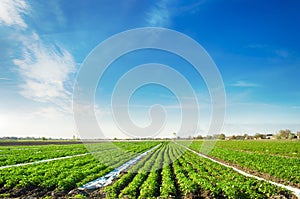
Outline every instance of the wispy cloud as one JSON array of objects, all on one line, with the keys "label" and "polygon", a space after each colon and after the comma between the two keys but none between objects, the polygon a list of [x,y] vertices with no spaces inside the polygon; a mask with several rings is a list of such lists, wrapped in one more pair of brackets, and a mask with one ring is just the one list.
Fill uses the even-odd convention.
[{"label": "wispy cloud", "polygon": [[6,81],[10,81],[12,79],[4,77],[0,77],[0,80]]},{"label": "wispy cloud", "polygon": [[[29,29],[25,16],[32,15],[32,12],[25,0],[0,0],[0,23],[7,26],[15,26],[22,29],[15,32],[16,36],[15,40],[20,43],[22,53],[20,57],[13,60],[13,63],[17,66],[17,70],[22,80],[19,85],[21,95],[27,98],[40,102],[51,103],[63,111],[71,111],[71,99],[70,82],[70,75],[75,72],[75,65],[76,65],[72,56],[68,51],[61,46],[55,43],[49,44],[43,41],[35,31]],[[63,17],[57,4],[54,8],[55,12],[60,13],[60,20],[63,21]],[[9,80],[3,77],[0,80]]]},{"label": "wispy cloud", "polygon": [[195,12],[199,9],[199,7],[207,2],[207,0],[200,0],[194,1],[191,3],[176,1],[164,0],[160,0],[153,6],[147,14],[147,24],[150,26],[156,26],[163,27],[170,26],[171,24],[171,18],[175,16],[175,15],[179,15],[186,12],[194,13]]},{"label": "wispy cloud", "polygon": [[22,15],[28,13],[29,5],[23,0],[1,0],[0,3],[0,24],[9,25],[7,26],[16,25],[23,28],[27,28],[27,24],[24,21],[22,17]]},{"label": "wispy cloud", "polygon": [[230,86],[239,87],[258,87],[261,85],[253,83],[244,81],[238,81],[232,84],[230,84]]},{"label": "wispy cloud", "polygon": [[40,39],[37,34],[33,33],[33,35],[24,41],[23,48],[23,59],[15,59],[14,64],[18,67],[18,71],[24,82],[24,83],[20,85],[21,90],[20,94],[30,99],[37,100],[35,101],[49,102],[53,103],[64,109],[71,106],[71,91],[68,90],[66,85],[70,79],[70,75],[75,72],[75,63],[71,54],[65,49],[57,45],[45,45]]},{"label": "wispy cloud", "polygon": [[182,12],[189,12],[193,13],[197,11],[201,5],[205,4],[208,1],[206,0],[199,0],[194,2],[193,2],[190,4],[185,5],[181,6],[180,5],[179,11]]},{"label": "wispy cloud", "polygon": [[170,21],[171,14],[168,9],[167,4],[168,4],[168,0],[160,0],[150,11],[147,15],[148,15],[147,22],[149,26],[158,26],[162,27],[168,25]]}]

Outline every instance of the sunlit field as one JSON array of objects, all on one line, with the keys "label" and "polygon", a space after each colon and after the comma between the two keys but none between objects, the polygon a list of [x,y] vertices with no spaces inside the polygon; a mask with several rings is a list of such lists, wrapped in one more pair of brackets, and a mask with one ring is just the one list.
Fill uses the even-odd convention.
[{"label": "sunlit field", "polygon": [[[292,198],[294,194],[288,190],[266,182],[242,175],[234,170],[200,156],[185,148],[186,146],[198,153],[203,143],[216,141],[196,141],[192,143],[180,140],[171,141],[151,141],[90,143],[88,148],[94,150],[89,152],[83,144],[35,145],[4,146],[0,147],[1,166],[0,173],[1,197],[24,197],[28,195],[35,197],[72,197],[141,198],[152,198],[156,197],[165,198],[175,197],[196,198],[273,198],[277,197]],[[214,148],[207,155],[214,159],[265,179],[300,188],[300,159],[299,155],[300,141],[267,141],[217,141]],[[111,183],[106,186],[91,190],[79,189],[85,184],[103,176],[139,154],[158,145],[160,146],[124,171]]]}]

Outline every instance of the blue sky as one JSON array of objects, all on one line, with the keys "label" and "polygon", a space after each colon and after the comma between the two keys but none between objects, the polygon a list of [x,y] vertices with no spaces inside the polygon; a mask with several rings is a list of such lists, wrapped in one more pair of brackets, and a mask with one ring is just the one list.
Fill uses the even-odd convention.
[{"label": "blue sky", "polygon": [[[150,26],[169,28],[190,36],[204,47],[216,64],[223,78],[227,99],[226,115],[223,130],[226,134],[236,134],[264,132],[275,132],[280,129],[288,128],[294,131],[300,130],[300,75],[300,2],[296,0],[286,1],[207,0],[193,1],[146,1],[130,0],[126,1],[68,0],[39,1],[35,0],[1,0],[0,8],[0,136],[21,136],[72,137],[76,132],[72,111],[72,88],[81,64],[87,56],[98,44],[114,34],[130,29]],[[113,86],[122,75],[136,65],[153,62],[171,65],[189,80],[198,98],[200,109],[199,133],[206,134],[211,113],[209,94],[204,82],[198,74],[182,60],[168,53],[148,50],[147,51],[131,53],[118,59],[105,74],[101,80],[95,96],[96,102],[96,114],[107,137],[120,137],[124,136],[118,129],[111,118],[110,101]],[[143,126],[149,124],[148,108],[154,104],[162,104],[169,113],[165,129],[161,136],[168,136],[177,129],[180,112],[176,98],[166,89],[152,85],[140,89],[132,96],[130,114],[137,125]]]}]

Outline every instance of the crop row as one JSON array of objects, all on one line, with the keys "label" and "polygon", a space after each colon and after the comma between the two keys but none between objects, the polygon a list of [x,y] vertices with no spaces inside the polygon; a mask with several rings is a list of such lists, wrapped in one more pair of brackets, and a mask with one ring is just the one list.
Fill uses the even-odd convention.
[{"label": "crop row", "polygon": [[293,157],[299,157],[300,159],[300,141],[298,140],[244,140],[242,141],[237,140],[233,141],[219,141],[216,143],[216,147],[219,148],[223,148],[235,150],[240,151],[245,151],[249,152],[262,153],[272,155],[284,156]]},{"label": "crop row", "polygon": [[169,142],[134,166],[125,174],[119,177],[114,183],[103,190],[107,198],[152,198],[156,197],[167,198],[178,196],[183,197],[234,198],[268,198],[273,196],[282,194],[289,195],[290,193],[269,183],[244,176],[229,168],[223,166],[204,158],[200,157],[178,145]]},{"label": "crop row", "polygon": [[120,193],[135,177],[138,173],[138,171],[142,172],[141,168],[143,168],[144,171],[149,171],[150,166],[151,168],[151,163],[154,161],[157,156],[157,154],[161,147],[160,148],[153,152],[149,154],[136,164],[129,169],[127,173],[123,175],[116,181],[112,185],[105,188],[105,192],[107,193],[107,197],[112,198],[117,198]]},{"label": "crop row", "polygon": [[75,144],[73,145],[58,145],[36,146],[19,146],[1,147],[0,154],[0,166],[11,165],[22,163],[32,162],[40,160],[67,156],[79,154],[87,153],[87,151],[83,144]]},{"label": "crop row", "polygon": [[[146,183],[149,183],[148,177],[149,179],[149,173],[154,173],[154,168],[155,168],[159,167],[156,165],[161,163],[156,159],[160,159],[163,153],[162,146],[160,149],[155,152],[145,164],[144,166],[139,169],[137,174],[134,178],[121,192],[119,196],[119,197],[124,198],[122,197],[138,198],[138,196],[141,196],[140,193],[143,194],[144,191],[145,193],[145,189],[143,189],[143,186],[147,186]],[[152,189],[156,189],[155,184],[152,188]]]},{"label": "crop row", "polygon": [[163,146],[162,146],[153,153],[149,155],[144,159],[131,168],[128,172],[120,177],[116,182],[109,186],[104,189],[104,192],[108,195],[105,195],[109,198],[117,198],[117,197],[121,198],[125,197],[134,198],[142,198],[155,197],[159,196],[160,189],[162,177],[161,173],[163,173],[161,169],[164,163],[168,162],[170,160],[165,156],[167,155],[166,151],[168,151],[168,147],[165,142]]},{"label": "crop row", "polygon": [[[101,143],[90,143],[83,145],[84,144],[62,145],[55,145],[33,146],[17,146],[1,147],[0,152],[0,166],[12,165],[16,164],[32,162],[42,160],[55,158],[69,156],[86,153],[90,152],[91,153],[96,155],[100,152],[107,151],[105,150],[110,150],[114,151],[118,150],[125,153],[135,153],[136,148],[140,147],[141,143],[137,142],[103,142]],[[153,146],[158,143],[152,142],[147,143],[143,143],[144,147],[149,147]]]},{"label": "crop row", "polygon": [[160,195],[163,198],[167,198],[176,196],[178,191],[177,190],[175,180],[175,178],[172,166],[170,165],[172,160],[171,161],[170,154],[170,146],[168,146],[164,155],[164,159],[163,166],[161,174],[162,178],[161,182]]},{"label": "crop row", "polygon": [[268,198],[276,194],[280,194],[281,189],[271,184],[241,175],[231,169],[205,159],[193,158],[195,154],[190,153],[183,156],[179,161],[182,167],[186,168],[191,179],[199,185],[203,191],[210,191],[213,196],[217,197],[221,195],[227,198]]},{"label": "crop row", "polygon": [[300,158],[300,141],[298,140],[225,140],[227,141],[221,140],[196,140],[198,141],[189,142],[185,141],[181,143],[187,146],[187,145],[191,145],[191,147],[198,147],[198,149],[200,149],[199,145],[200,146],[204,144],[209,145],[213,145],[215,149],[216,148],[228,149],[237,151],[253,153],[262,154],[266,154],[274,156],[289,157]]},{"label": "crop row", "polygon": [[[209,154],[210,156],[218,158],[230,163],[238,165],[243,168],[253,170],[263,174],[267,174],[269,175],[285,181],[287,183],[293,182],[296,185],[300,186],[300,158],[290,158],[286,157],[274,156],[266,154],[256,153],[248,153],[225,148],[217,148],[219,147],[213,149]],[[199,143],[197,144],[193,143],[190,147],[198,152],[201,146]]]},{"label": "crop row", "polygon": [[0,194],[7,196],[8,193],[10,197],[16,197],[27,193],[33,190],[43,190],[44,193],[56,190],[54,192],[62,191],[66,192],[104,175],[114,168],[119,166],[126,161],[134,157],[138,153],[144,152],[158,143],[141,143],[133,145],[134,150],[131,150],[131,153],[125,152],[121,150],[105,150],[102,152],[98,152],[97,159],[92,155],[88,155],[79,157],[75,157],[68,159],[42,163],[35,165],[30,165],[19,167],[14,167],[0,170],[0,190]]}]

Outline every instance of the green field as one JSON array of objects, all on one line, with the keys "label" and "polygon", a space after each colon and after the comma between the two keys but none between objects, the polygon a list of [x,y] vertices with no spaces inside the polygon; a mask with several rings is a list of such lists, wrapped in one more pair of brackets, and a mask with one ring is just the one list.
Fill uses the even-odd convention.
[{"label": "green field", "polygon": [[[280,141],[276,140],[272,141],[266,140],[256,141],[252,141],[218,141],[212,151],[209,152],[209,156],[213,157],[243,168],[243,169],[248,171],[255,172],[260,176],[265,177],[286,184],[291,184],[296,187],[300,188],[300,141],[288,141],[284,140]],[[203,143],[203,141],[196,141],[189,147],[197,151],[201,150],[201,146]]]},{"label": "green field", "polygon": [[[29,196],[51,198],[67,197],[114,198],[233,198],[290,198],[294,197],[291,192],[267,182],[244,176],[230,168],[224,166],[205,158],[199,156],[183,148],[187,143],[183,141],[142,141],[138,142],[108,142],[88,144],[87,149],[84,144],[52,145],[13,146],[0,146],[0,198],[13,198]],[[299,155],[300,141],[268,141],[218,141],[208,156],[239,168],[243,170],[265,178],[295,187],[300,187],[300,159]],[[141,153],[154,147],[160,143],[163,143],[158,148],[147,155],[120,175],[108,186],[91,191],[79,191],[77,188],[108,173],[117,167]],[[22,163],[26,163],[74,155],[81,155],[72,157],[45,162],[8,168],[2,167]],[[187,147],[198,152],[204,141],[195,141]]]}]

